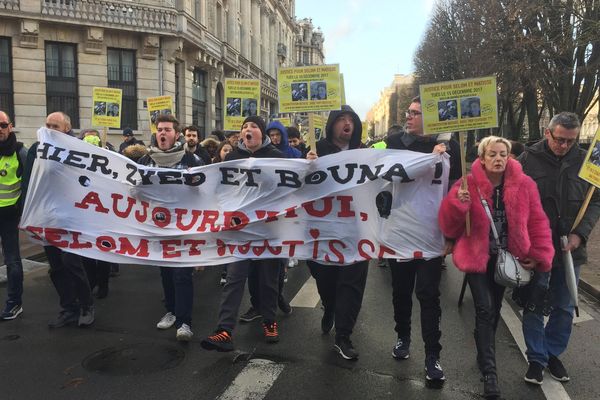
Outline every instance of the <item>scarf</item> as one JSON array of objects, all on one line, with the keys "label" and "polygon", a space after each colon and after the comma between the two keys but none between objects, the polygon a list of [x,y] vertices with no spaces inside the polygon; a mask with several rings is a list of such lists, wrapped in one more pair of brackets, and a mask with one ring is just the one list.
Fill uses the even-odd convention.
[{"label": "scarf", "polygon": [[10,132],[8,137],[6,141],[0,142],[0,156],[11,156],[16,151],[17,145],[16,134],[15,136],[14,132]]},{"label": "scarf", "polygon": [[171,149],[164,151],[155,146],[151,146],[148,154],[152,159],[156,165],[156,166],[169,168],[173,167],[179,163],[182,159],[185,153],[185,151],[181,142],[176,141],[174,145]]}]

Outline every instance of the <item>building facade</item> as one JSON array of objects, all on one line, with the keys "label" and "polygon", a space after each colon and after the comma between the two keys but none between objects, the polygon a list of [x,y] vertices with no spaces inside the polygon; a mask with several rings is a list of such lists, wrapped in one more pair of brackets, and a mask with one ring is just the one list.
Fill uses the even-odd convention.
[{"label": "building facade", "polygon": [[396,124],[402,124],[404,120],[403,113],[405,109],[402,105],[410,101],[412,97],[412,90],[414,83],[414,79],[412,75],[396,74],[391,85],[381,91],[380,97],[376,104],[367,112],[367,121],[372,128],[372,132],[375,139],[383,138],[390,127]]},{"label": "building facade", "polygon": [[[75,129],[91,128],[92,87],[114,87],[123,89],[121,128],[130,127],[144,138],[149,138],[149,119],[145,100],[149,97],[172,95],[176,115],[182,123],[198,125],[203,136],[223,127],[224,78],[257,79],[261,80],[261,113],[264,118],[277,112],[276,73],[278,66],[295,66],[295,44],[298,28],[295,19],[295,0],[285,0],[2,0],[0,4],[0,109],[8,111],[19,133],[19,139],[27,143],[34,141],[36,130],[43,125],[47,114],[54,111],[63,111],[70,115]],[[120,130],[109,130],[113,140],[120,140]]]},{"label": "building facade", "polygon": [[298,21],[298,28],[296,42],[296,66],[322,65],[325,63],[324,44],[324,38],[320,28],[314,28],[311,18],[305,18]]}]

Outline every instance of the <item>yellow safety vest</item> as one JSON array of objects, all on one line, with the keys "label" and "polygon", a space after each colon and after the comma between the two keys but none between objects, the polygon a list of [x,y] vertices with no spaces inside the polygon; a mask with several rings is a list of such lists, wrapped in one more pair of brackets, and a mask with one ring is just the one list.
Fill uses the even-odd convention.
[{"label": "yellow safety vest", "polygon": [[19,166],[18,156],[17,151],[10,156],[4,156],[0,157],[0,207],[7,207],[16,204],[21,194],[21,177],[17,177],[17,170]]}]

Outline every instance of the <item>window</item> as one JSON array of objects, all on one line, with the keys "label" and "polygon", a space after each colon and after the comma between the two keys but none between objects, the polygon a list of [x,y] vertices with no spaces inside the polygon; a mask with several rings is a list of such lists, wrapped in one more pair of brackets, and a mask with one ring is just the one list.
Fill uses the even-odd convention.
[{"label": "window", "polygon": [[46,73],[46,100],[47,114],[58,111],[62,111],[70,117],[72,128],[79,128],[79,114],[78,93],[77,70],[76,45],[72,44],[52,42],[46,42],[45,49]]},{"label": "window", "polygon": [[14,95],[12,83],[12,71],[11,48],[11,38],[0,37],[0,109],[6,112],[13,123],[15,122],[14,115]]},{"label": "window", "polygon": [[224,101],[223,94],[223,87],[221,83],[218,83],[217,86],[215,96],[215,127],[218,131],[223,129],[223,105]]},{"label": "window", "polygon": [[207,96],[206,95],[207,88],[206,77],[207,73],[197,68],[193,71],[192,94],[192,124],[198,127],[199,131],[199,135],[201,138],[205,138],[206,100]]},{"label": "window", "polygon": [[121,129],[128,127],[134,130],[138,130],[137,121],[137,98],[136,75],[136,56],[134,50],[114,49],[108,48],[108,86],[112,88],[118,88],[122,89],[122,102]]}]

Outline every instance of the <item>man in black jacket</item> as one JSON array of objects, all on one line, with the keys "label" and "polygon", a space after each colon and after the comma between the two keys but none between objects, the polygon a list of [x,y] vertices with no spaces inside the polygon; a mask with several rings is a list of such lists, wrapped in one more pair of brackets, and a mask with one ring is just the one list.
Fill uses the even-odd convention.
[{"label": "man in black jacket", "polygon": [[184,128],[185,147],[186,151],[190,152],[196,155],[201,158],[205,165],[211,164],[212,160],[209,154],[199,143],[199,131],[197,127],[193,125]]},{"label": "man in black jacket", "polygon": [[[552,118],[545,132],[545,138],[529,147],[525,151],[518,159],[523,166],[523,171],[534,179],[539,190],[543,208],[550,221],[555,252],[551,273],[535,273],[532,284],[528,285],[530,291],[529,301],[523,313],[523,330],[529,367],[524,378],[529,383],[541,385],[543,381],[543,370],[547,366],[552,377],[564,383],[570,379],[566,369],[558,357],[566,350],[570,337],[574,312],[574,306],[568,288],[563,255],[563,251],[571,251],[577,281],[581,266],[587,262],[586,244],[591,233],[600,216],[600,193],[596,190],[583,217],[577,226],[572,226],[591,185],[577,176],[587,153],[576,144],[580,129],[580,124],[577,114],[563,111]],[[544,296],[546,289],[550,291],[550,303],[551,309],[548,322],[544,323]],[[560,241],[561,236],[567,237],[567,243],[563,246]]]},{"label": "man in black jacket", "polygon": [[[421,311],[421,331],[425,346],[426,357],[425,361],[426,379],[430,381],[444,381],[445,377],[439,361],[442,347],[440,343],[441,333],[440,326],[441,314],[439,285],[441,276],[443,256],[430,259],[416,259],[400,262],[394,259],[390,259],[390,267],[392,275],[393,299],[395,327],[398,337],[397,342],[392,351],[393,357],[400,360],[409,358],[410,354],[412,302],[413,290],[420,303]],[[451,158],[450,165],[449,180],[453,181],[461,177],[460,150],[458,143],[453,140],[438,143],[436,136],[425,136],[423,130],[423,122],[420,98],[414,97],[406,113],[407,120],[405,132],[390,135],[386,140],[388,149],[396,149],[409,150],[424,153],[441,153],[448,152]]]},{"label": "man in black jacket", "polygon": [[[267,343],[275,343],[279,341],[278,327],[275,317],[279,292],[279,275],[281,266],[279,259],[244,259],[228,265],[226,282],[223,288],[218,325],[213,334],[202,340],[201,346],[207,350],[232,351],[233,347],[232,334],[235,327],[240,305],[244,292],[245,282],[248,277],[250,269],[254,269],[258,277],[258,312],[263,318],[263,332]],[[260,116],[250,116],[244,120],[240,134],[242,138],[238,146],[226,156],[225,161],[249,158],[284,158],[283,154],[272,145],[266,133],[265,123]]]},{"label": "man in black jacket", "polygon": [[[339,265],[328,265],[314,261],[307,261],[311,274],[315,278],[319,294],[324,308],[324,312],[321,322],[321,329],[324,334],[329,333],[335,324],[336,330],[334,349],[346,360],[357,360],[359,354],[355,349],[350,338],[361,308],[368,270],[368,261],[363,261],[351,264]],[[326,126],[325,137],[316,143],[317,155],[321,157],[347,150],[362,148],[365,146],[361,143],[362,125],[360,119],[350,106],[344,104],[341,110],[330,112]],[[307,157],[312,160],[317,156],[311,151]]]}]

